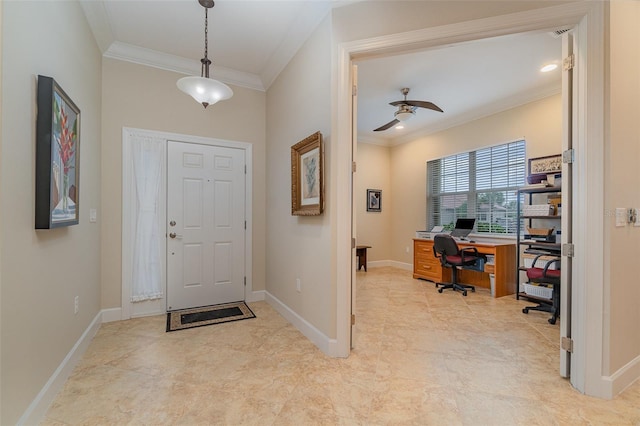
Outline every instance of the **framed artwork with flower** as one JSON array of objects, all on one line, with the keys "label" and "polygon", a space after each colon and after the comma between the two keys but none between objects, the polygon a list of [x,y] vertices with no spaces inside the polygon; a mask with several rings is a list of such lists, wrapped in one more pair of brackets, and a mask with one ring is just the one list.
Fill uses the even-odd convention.
[{"label": "framed artwork with flower", "polygon": [[322,215],[324,207],[324,156],[322,140],[322,133],[316,132],[291,147],[291,198],[292,202],[291,215],[305,216]]},{"label": "framed artwork with flower", "polygon": [[53,78],[39,75],[37,87],[36,154],[36,176],[35,229],[48,229],[79,224],[79,158],[80,136],[80,110]]}]

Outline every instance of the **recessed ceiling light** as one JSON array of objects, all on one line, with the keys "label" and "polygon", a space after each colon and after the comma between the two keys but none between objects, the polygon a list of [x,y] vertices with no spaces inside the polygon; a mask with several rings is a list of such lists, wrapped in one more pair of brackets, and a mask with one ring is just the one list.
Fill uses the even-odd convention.
[{"label": "recessed ceiling light", "polygon": [[395,129],[399,130],[404,129],[404,126],[402,125],[398,125],[394,127],[396,128]]},{"label": "recessed ceiling light", "polygon": [[541,72],[549,72],[554,70],[559,66],[556,64],[547,64],[540,69]]}]

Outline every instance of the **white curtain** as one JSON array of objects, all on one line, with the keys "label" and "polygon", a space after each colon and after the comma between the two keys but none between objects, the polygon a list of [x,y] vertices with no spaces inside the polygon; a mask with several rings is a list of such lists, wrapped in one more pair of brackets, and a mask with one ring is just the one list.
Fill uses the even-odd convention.
[{"label": "white curtain", "polygon": [[161,238],[163,234],[159,220],[158,209],[163,207],[159,205],[162,170],[162,164],[164,157],[165,143],[164,139],[148,136],[136,135],[131,137],[131,144],[134,174],[135,189],[137,202],[135,207],[136,217],[134,230],[135,234],[133,253],[133,270],[131,302],[137,302],[162,298],[164,289],[162,287]]}]

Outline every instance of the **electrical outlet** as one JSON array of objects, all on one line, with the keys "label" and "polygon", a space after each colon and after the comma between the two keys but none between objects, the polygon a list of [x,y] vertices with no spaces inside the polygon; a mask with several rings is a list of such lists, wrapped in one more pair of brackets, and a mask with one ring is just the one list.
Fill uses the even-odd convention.
[{"label": "electrical outlet", "polygon": [[301,282],[300,278],[296,278],[296,288],[298,292],[301,292]]},{"label": "electrical outlet", "polygon": [[406,253],[409,253],[410,251],[409,245],[408,247],[407,245],[405,249]]},{"label": "electrical outlet", "polygon": [[79,311],[79,296],[75,296],[74,301],[74,314],[77,314]]}]

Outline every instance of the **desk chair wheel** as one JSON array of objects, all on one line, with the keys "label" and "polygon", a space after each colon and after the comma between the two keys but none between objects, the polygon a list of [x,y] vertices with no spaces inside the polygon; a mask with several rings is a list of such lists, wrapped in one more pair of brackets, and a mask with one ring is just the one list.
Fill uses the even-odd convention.
[{"label": "desk chair wheel", "polygon": [[475,287],[473,287],[471,288],[472,292],[475,292],[475,290],[476,292]]},{"label": "desk chair wheel", "polygon": [[527,314],[528,314],[529,310],[528,308],[523,308],[522,311],[522,313]]},{"label": "desk chair wheel", "polygon": [[443,291],[443,288],[439,288],[438,291],[440,293],[444,292]]},{"label": "desk chair wheel", "polygon": [[556,319],[557,318],[553,317],[549,319],[548,318],[548,322],[552,325],[555,325],[556,321]]},{"label": "desk chair wheel", "polygon": [[464,296],[467,296],[467,291],[466,290],[462,292],[463,297]]}]

